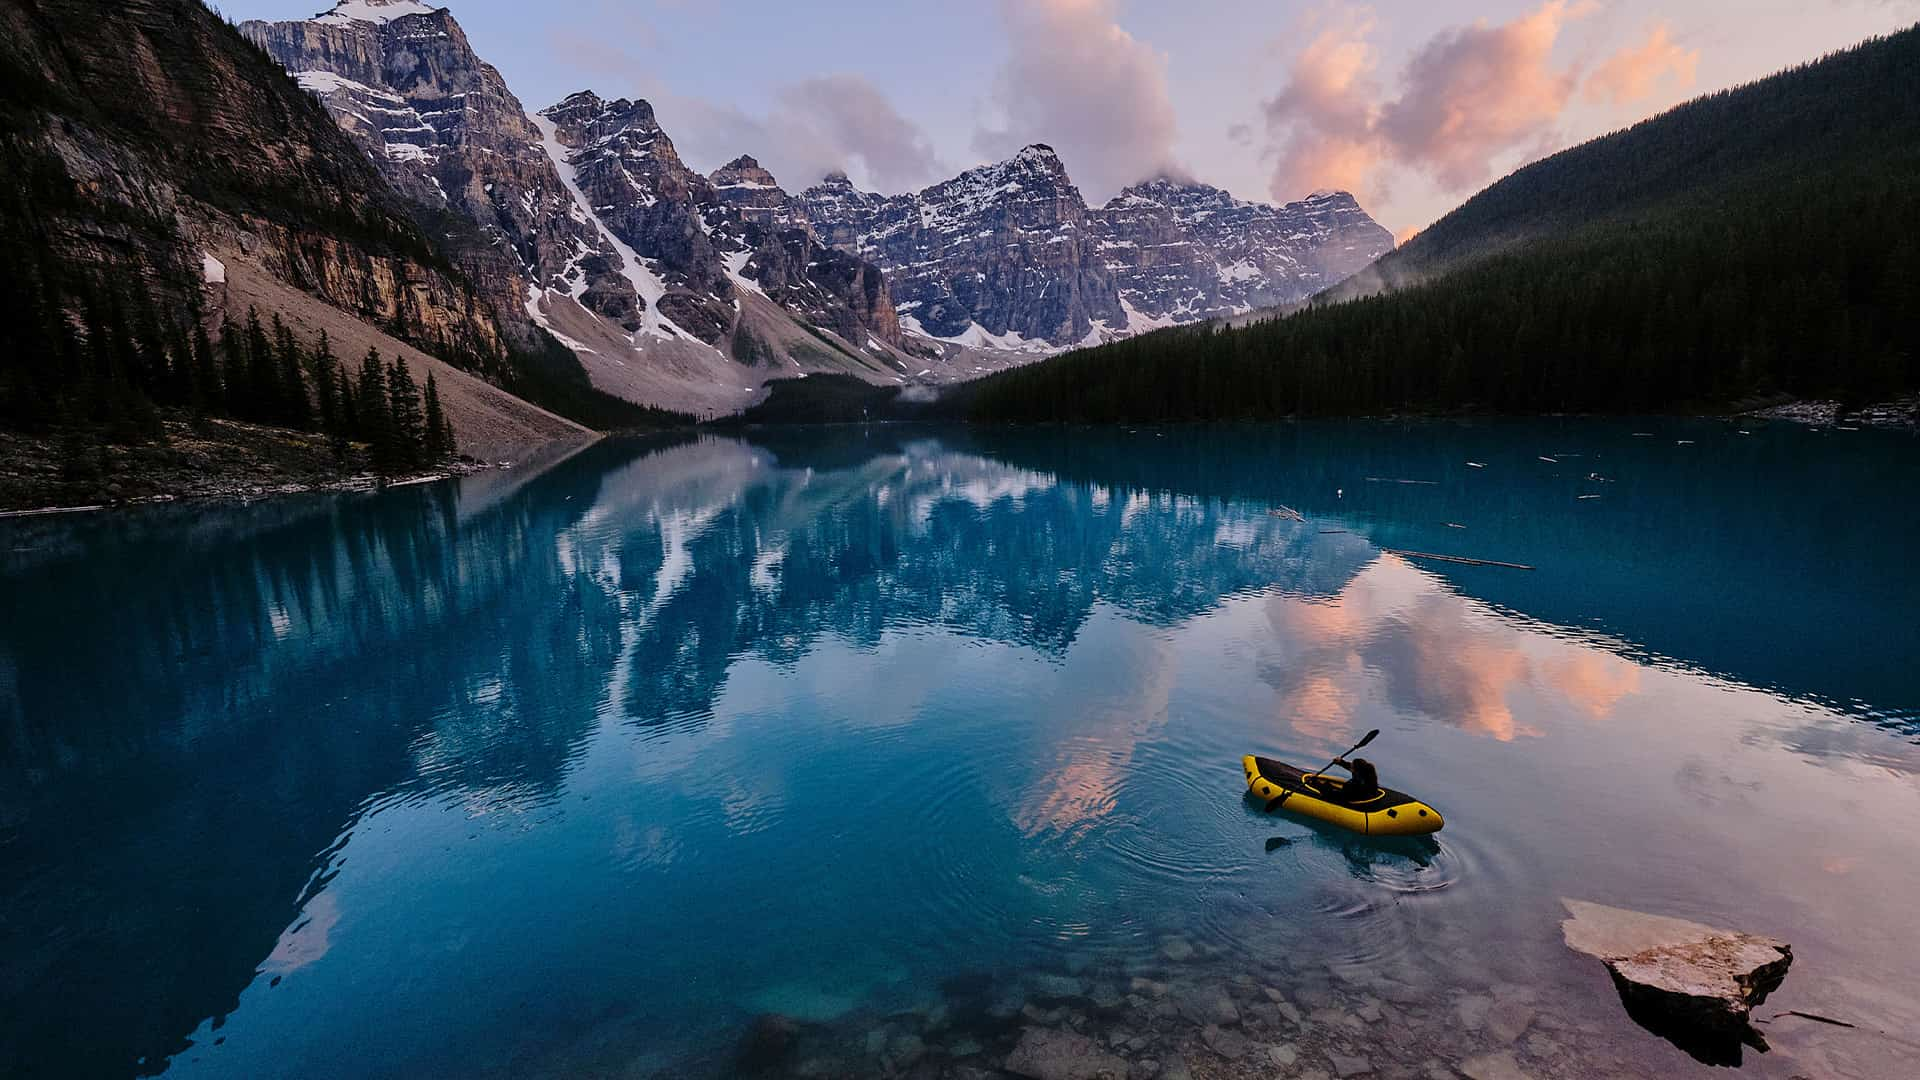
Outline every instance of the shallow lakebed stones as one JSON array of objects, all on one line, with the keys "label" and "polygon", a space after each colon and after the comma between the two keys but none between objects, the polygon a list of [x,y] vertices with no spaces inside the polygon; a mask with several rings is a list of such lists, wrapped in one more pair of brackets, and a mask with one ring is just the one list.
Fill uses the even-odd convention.
[{"label": "shallow lakebed stones", "polygon": [[1130,1062],[1108,1052],[1092,1038],[1069,1031],[1035,1027],[1024,1029],[1016,1046],[1005,1062],[1005,1071],[1033,1080],[1124,1080],[1130,1073]]},{"label": "shallow lakebed stones", "polygon": [[1603,960],[1632,1018],[1702,1059],[1718,1063],[1738,1059],[1740,1042],[1765,1050],[1765,1043],[1749,1024],[1749,1013],[1784,979],[1792,959],[1791,947],[1782,941],[1743,932],[1718,929],[1689,921],[1563,898],[1569,917],[1561,926],[1568,947]]}]

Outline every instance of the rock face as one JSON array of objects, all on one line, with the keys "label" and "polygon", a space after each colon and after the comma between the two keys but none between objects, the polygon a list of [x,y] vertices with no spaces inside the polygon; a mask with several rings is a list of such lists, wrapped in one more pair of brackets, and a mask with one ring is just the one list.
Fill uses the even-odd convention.
[{"label": "rock face", "polygon": [[743,155],[710,174],[709,179],[717,202],[736,211],[743,220],[763,227],[780,228],[806,227],[805,213],[792,197],[781,188],[774,176],[752,157]]},{"label": "rock face", "polygon": [[535,126],[498,71],[478,57],[451,12],[409,0],[343,0],[334,10],[308,20],[243,23],[241,32],[264,48],[316,97],[422,216],[469,226],[473,235],[453,252],[464,268],[507,309],[520,313],[527,282],[576,296],[584,305],[633,332],[641,327],[641,304],[614,248],[590,223],[580,219]]},{"label": "rock face", "polygon": [[[580,93],[531,116],[495,69],[478,56],[448,10],[412,0],[341,0],[333,10],[307,20],[245,23],[241,30],[294,74],[409,202],[413,213],[506,320],[509,331],[531,340],[536,325],[551,331],[618,393],[630,393],[628,353],[649,358],[646,385],[667,393],[680,382],[740,390],[727,356],[774,368],[809,362],[884,378],[903,368],[903,338],[883,272],[855,255],[833,250],[814,237],[793,201],[752,158],[740,158],[708,179],[685,165],[648,103]],[[772,303],[743,312],[743,293],[758,293]],[[840,344],[815,340],[822,330],[840,335]]]},{"label": "rock face", "polygon": [[568,152],[565,163],[593,214],[644,262],[644,269],[658,279],[653,289],[660,312],[674,327],[712,345],[733,332],[736,289],[762,293],[807,323],[832,329],[857,348],[869,338],[898,346],[901,332],[881,270],[855,256],[827,249],[790,210],[791,201],[772,176],[750,157],[740,158],[708,179],[686,167],[646,101],[607,101],[583,91],[542,112],[554,140]]},{"label": "rock face", "polygon": [[715,237],[705,212],[718,204],[708,180],[685,165],[647,102],[622,99],[607,102],[592,92],[579,92],[540,113],[549,137],[567,152],[561,167],[572,172],[572,182],[586,198],[585,212],[596,217],[645,263],[647,299],[673,327],[711,345],[720,340],[732,324],[732,290],[722,249],[726,241]]},{"label": "rock face", "polygon": [[500,310],[447,265],[441,250],[414,222],[405,203],[313,100],[202,5],[192,0],[130,0],[112,5],[49,0],[0,8],[0,50],[8,67],[42,90],[7,102],[17,133],[0,151],[0,167],[8,176],[33,176],[50,186],[39,206],[49,246],[74,273],[129,272],[174,311],[210,300],[215,316],[224,302],[227,271],[246,265],[424,348],[485,363],[503,359],[507,343]]},{"label": "rock face", "polygon": [[[1750,1013],[1784,979],[1792,959],[1791,947],[1775,939],[1575,900],[1562,901],[1571,917],[1561,924],[1568,947],[1603,960],[1631,1014],[1695,1053],[1720,1058],[1726,1050],[1713,1044],[1733,1040],[1735,1054],[1740,1041],[1765,1048],[1748,1023]],[[1697,1035],[1706,1042],[1690,1046],[1687,1036]]]},{"label": "rock face", "polygon": [[897,302],[910,327],[932,337],[1005,347],[1062,347],[1303,300],[1363,267],[1393,247],[1392,237],[1343,192],[1322,192],[1283,207],[1241,201],[1215,187],[1163,178],[1132,186],[1100,209],[1089,210],[1053,149],[1035,144],[1006,162],[978,168],[916,194],[886,196],[859,191],[840,173],[803,193],[801,211],[826,243],[870,258],[889,273]]},{"label": "rock face", "polygon": [[714,200],[736,217],[732,231],[752,254],[739,270],[738,277],[814,325],[825,326],[856,344],[866,335],[897,348],[908,348],[885,276],[875,264],[824,243],[807,220],[803,204],[781,188],[774,176],[750,156],[741,156],[710,175]]}]

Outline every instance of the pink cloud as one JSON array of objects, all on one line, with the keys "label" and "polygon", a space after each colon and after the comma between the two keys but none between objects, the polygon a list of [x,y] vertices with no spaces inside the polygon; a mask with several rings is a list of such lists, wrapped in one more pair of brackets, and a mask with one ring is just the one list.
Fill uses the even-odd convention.
[{"label": "pink cloud", "polygon": [[1587,100],[1596,103],[1622,104],[1640,101],[1652,95],[1661,80],[1670,75],[1677,90],[1693,85],[1701,53],[1697,50],[1686,50],[1672,40],[1669,27],[1663,23],[1654,26],[1645,45],[1625,49],[1603,62],[1587,80],[1584,93]]},{"label": "pink cloud", "polygon": [[1379,129],[1399,159],[1427,169],[1444,189],[1460,190],[1485,182],[1491,174],[1491,159],[1499,153],[1538,141],[1566,106],[1578,81],[1577,71],[1556,71],[1551,64],[1551,52],[1563,23],[1579,14],[1564,0],[1550,0],[1535,11],[1501,26],[1477,25],[1440,34],[1415,55],[1407,69],[1402,96],[1382,109]]},{"label": "pink cloud", "polygon": [[1481,22],[1439,33],[1413,55],[1399,78],[1396,96],[1387,99],[1374,75],[1377,60],[1369,41],[1371,19],[1350,15],[1345,23],[1325,29],[1297,56],[1282,92],[1263,104],[1272,148],[1277,161],[1270,186],[1275,199],[1297,198],[1307,187],[1338,187],[1356,191],[1378,183],[1381,166],[1391,163],[1426,172],[1445,190],[1456,191],[1482,184],[1492,176],[1494,159],[1515,150],[1535,151],[1556,141],[1552,127],[1581,82],[1578,68],[1556,68],[1551,55],[1564,25],[1591,12],[1590,3],[1549,0],[1533,11],[1498,26]]}]

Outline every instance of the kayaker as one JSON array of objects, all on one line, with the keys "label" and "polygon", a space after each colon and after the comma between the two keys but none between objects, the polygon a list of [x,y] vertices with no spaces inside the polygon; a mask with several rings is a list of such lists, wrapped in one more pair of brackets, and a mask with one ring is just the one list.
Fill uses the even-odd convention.
[{"label": "kayaker", "polygon": [[1356,758],[1350,761],[1340,757],[1333,763],[1337,766],[1348,769],[1353,777],[1343,786],[1340,799],[1350,805],[1372,798],[1380,792],[1377,773],[1374,765],[1364,758]]}]

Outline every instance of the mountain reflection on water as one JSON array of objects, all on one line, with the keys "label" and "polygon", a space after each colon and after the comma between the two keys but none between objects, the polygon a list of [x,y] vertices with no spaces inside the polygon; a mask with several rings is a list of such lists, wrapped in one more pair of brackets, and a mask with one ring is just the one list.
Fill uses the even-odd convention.
[{"label": "mountain reflection on water", "polygon": [[[552,465],[383,494],[9,523],[0,538],[0,1043],[0,1074],[536,1071],[587,1046],[672,1071],[767,1009],[820,1019],[913,996],[961,971],[1046,964],[1068,950],[1121,957],[1176,932],[1227,947],[1272,947],[1264,932],[1383,970],[1436,950],[1509,950],[1497,977],[1586,984],[1559,953],[1551,907],[1560,893],[1755,924],[1845,962],[1788,981],[1819,1006],[1914,1020],[1913,947],[1878,899],[1920,886],[1908,862],[1843,829],[1850,813],[1912,821],[1920,684],[1900,643],[1917,599],[1905,505],[1920,470],[1911,438],[1660,423],[1653,438],[1616,424],[1566,422],[1027,432],[854,429],[598,446]],[[1262,848],[1299,825],[1249,814],[1236,789],[1238,754],[1254,749],[1320,760],[1375,725],[1384,769],[1449,812],[1448,849],[1411,862],[1328,839]],[[1539,565],[1536,573],[1418,563],[1379,548],[1451,552]],[[1850,1067],[1849,1051],[1808,1043],[1801,1059]],[[752,976],[726,960],[745,946],[760,959]],[[1434,901],[1381,908],[1379,889]]]}]

